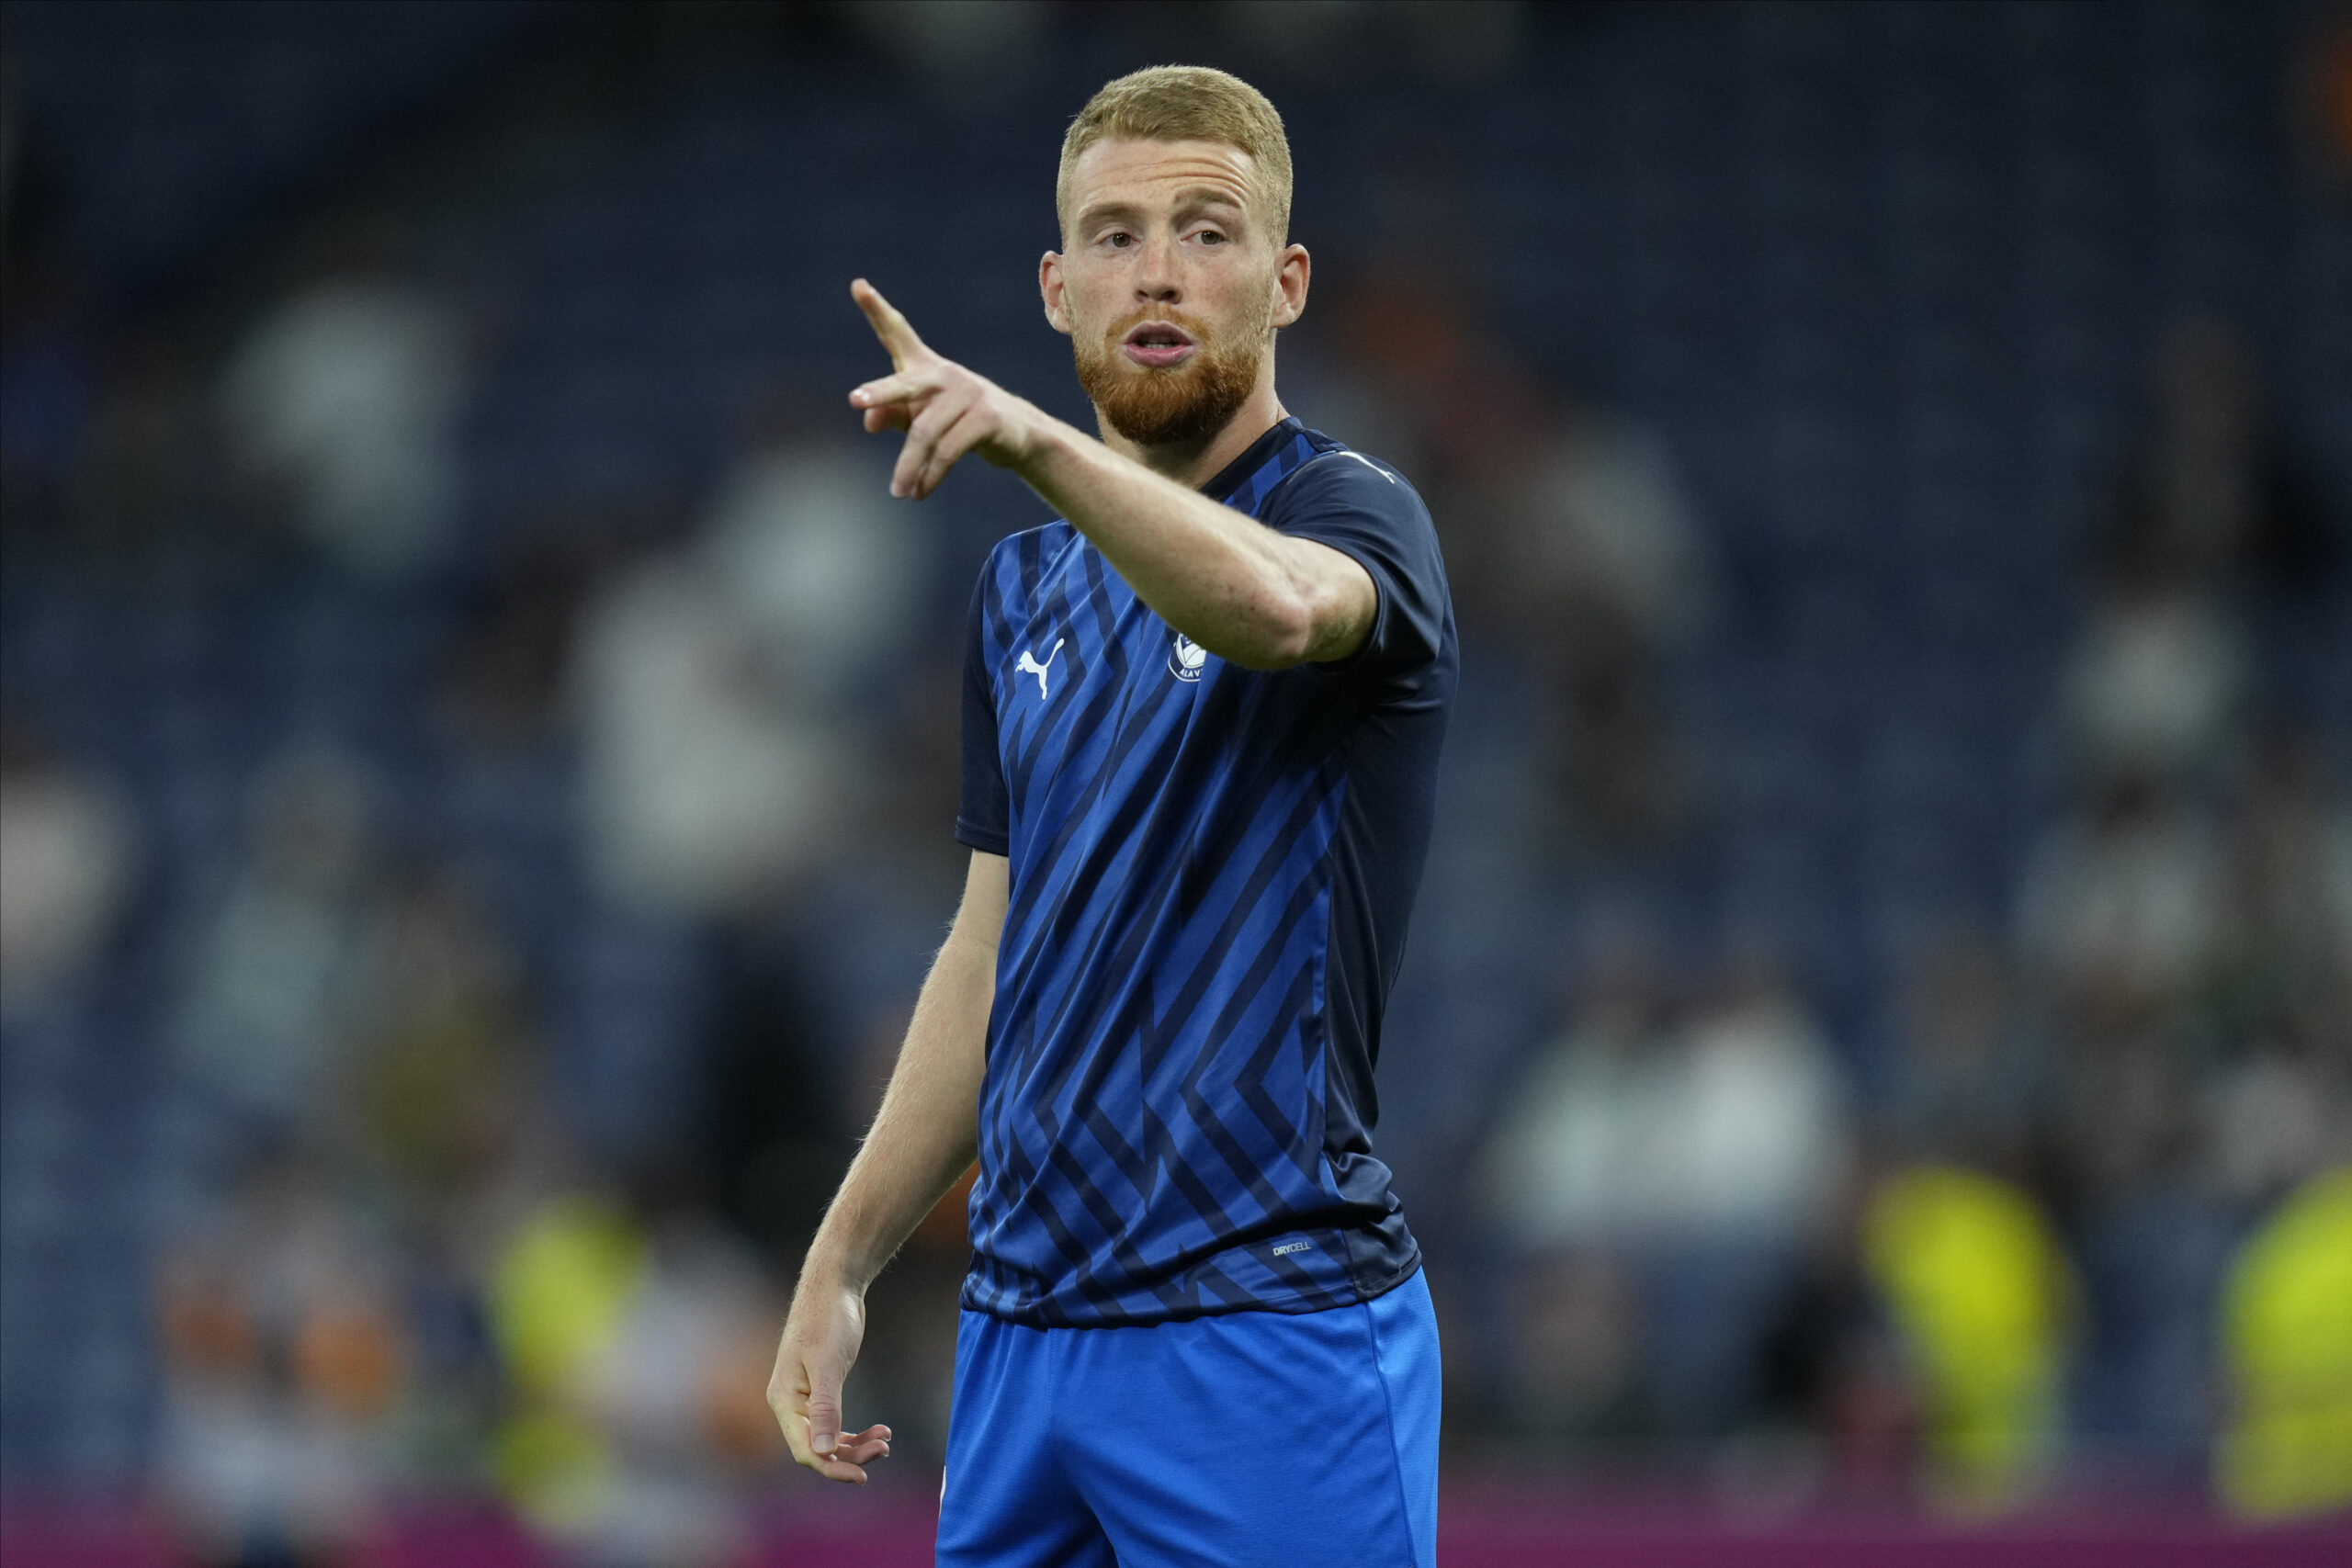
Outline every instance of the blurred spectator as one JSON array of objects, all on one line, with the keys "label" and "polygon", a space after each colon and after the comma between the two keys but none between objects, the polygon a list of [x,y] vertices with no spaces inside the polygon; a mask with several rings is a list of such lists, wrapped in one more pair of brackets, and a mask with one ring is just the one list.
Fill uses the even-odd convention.
[{"label": "blurred spectator", "polygon": [[2222,1070],[2207,1090],[2205,1109],[2211,1184],[2223,1199],[2249,1210],[2269,1201],[2332,1160],[2352,1159],[2352,1090],[2340,1058],[2330,1062],[2296,1039],[2259,1039],[2245,1055]]},{"label": "blurred spectator", "polygon": [[1823,1036],[1777,964],[1755,953],[1736,964],[1718,998],[1677,1032],[1665,1028],[1653,963],[1636,946],[1600,965],[1574,1027],[1539,1055],[1487,1148],[1481,1169],[1488,1201],[1514,1255],[1532,1262],[1515,1275],[1513,1319],[1526,1356],[1553,1381],[1517,1389],[1539,1420],[1603,1418],[1623,1395],[1619,1361],[1638,1322],[1652,1416],[1674,1430],[1703,1429],[1735,1411],[1747,1396],[1763,1318],[1836,1193],[1845,1156],[1844,1092]]},{"label": "blurred spectator", "polygon": [[224,1568],[345,1562],[370,1529],[391,1459],[389,1444],[404,1382],[406,1352],[400,1278],[390,1257],[334,1198],[331,1177],[310,1161],[281,1151],[259,1161],[219,1217],[172,1245],[160,1271],[160,1320],[168,1394],[159,1475],[177,1531],[198,1562]]},{"label": "blurred spectator", "polygon": [[332,749],[311,746],[284,752],[262,774],[250,795],[244,859],[196,936],[173,1029],[183,1068],[217,1106],[237,1117],[285,1127],[313,1118],[379,993],[379,872],[376,837],[376,781],[354,758]]},{"label": "blurred spectator", "polygon": [[1656,434],[1622,417],[1588,406],[1567,405],[1535,455],[1516,507],[1515,580],[1524,624],[1532,628],[1566,723],[1556,741],[1571,799],[1602,833],[1636,841],[1652,841],[1676,825],[1689,806],[1683,760],[1677,756],[1660,682],[1668,660],[1690,649],[1707,625],[1714,596],[1714,561],[1704,536],[1697,529],[1664,444]]},{"label": "blurred spectator", "polygon": [[131,886],[137,861],[134,824],[129,804],[109,782],[95,773],[64,765],[45,751],[29,730],[11,717],[0,720],[0,1007],[11,1013],[40,1005],[82,978],[111,936]]},{"label": "blurred spectator", "polygon": [[486,1285],[487,1313],[511,1389],[511,1407],[496,1437],[494,1468],[502,1491],[537,1529],[556,1538],[585,1534],[601,1520],[614,1463],[610,1450],[581,1405],[586,1378],[616,1339],[647,1269],[648,1237],[628,1209],[601,1192],[576,1190],[545,1196],[525,1212],[489,1263]]},{"label": "blurred spectator", "polygon": [[2142,579],[2116,586],[2099,603],[2069,663],[2062,699],[2070,739],[2091,778],[2181,779],[2226,756],[2249,676],[2249,656],[2241,636],[2211,598],[2193,587]]},{"label": "blurred spectator", "polygon": [[554,1193],[524,1215],[491,1268],[491,1318],[514,1391],[514,1407],[498,1440],[499,1470],[507,1493],[540,1532],[594,1563],[686,1565],[721,1561],[740,1548],[741,1483],[751,1467],[773,1461],[778,1438],[763,1394],[781,1308],[742,1245],[713,1224],[670,1175],[653,1174],[633,1205],[584,1190]]},{"label": "blurred spectator", "polygon": [[594,1561],[681,1568],[733,1560],[743,1545],[744,1483],[780,1455],[783,1440],[763,1396],[783,1310],[743,1244],[700,1214],[685,1209],[662,1217],[651,1231],[648,1268],[626,1306],[616,1334],[584,1367],[580,1399],[614,1455],[615,1472],[606,1483],[602,1517],[592,1526]]},{"label": "blurred spectator", "polygon": [[1663,1217],[1668,1230],[1687,1228],[1756,1240],[1794,1240],[1822,1218],[1840,1176],[1847,1151],[1846,1091],[1825,1034],[1779,962],[1765,952],[1748,951],[1735,959],[1716,1001],[1694,1018],[1683,1041],[1674,1100],[1657,1128],[1673,1172],[1665,1185],[1675,1195]]},{"label": "blurred spectator", "polygon": [[233,456],[253,477],[282,492],[295,527],[356,576],[370,581],[397,582],[438,561],[450,541],[456,499],[456,430],[468,393],[464,325],[451,306],[393,265],[384,237],[356,225],[335,237],[319,275],[258,320],[236,346],[220,384],[220,407]]},{"label": "blurred spectator", "polygon": [[1653,1238],[1645,1303],[1657,1406],[1670,1430],[1719,1431],[1748,1407],[1757,1394],[1761,1342],[1770,1309],[1785,1291],[1819,1229],[1835,1215],[1851,1154],[1847,1089],[1824,1032],[1774,954],[1752,945],[1733,957],[1713,1001],[1691,1020],[1682,1042],[1681,1080],[1652,1134],[1668,1152],[1668,1190],[1679,1195]]},{"label": "blurred spectator", "polygon": [[1917,1167],[1894,1176],[1872,1196],[1865,1224],[1866,1250],[1874,1281],[1886,1299],[1924,1391],[1927,1411],[1928,1496],[1954,1512],[1977,1515],[2013,1508],[2046,1479],[2058,1430],[2063,1342],[2071,1305],[2067,1269],[2052,1226],[2028,1194],[2006,1182],[1953,1167]]},{"label": "blurred spectator", "polygon": [[2184,797],[2145,779],[2125,778],[2103,785],[2074,819],[2050,831],[2034,852],[2019,897],[2018,936],[2023,953],[2065,1007],[2077,1017],[2120,1021],[2178,1001],[2209,976],[2220,933],[2221,863],[2211,833]]},{"label": "blurred spectator", "polygon": [[2352,1060],[2352,803],[2331,790],[2324,758],[2308,736],[2276,736],[2257,750],[2240,786],[2232,829],[2223,914],[2233,987],[2241,993],[2240,1006],[2257,1014],[2294,1014],[2294,1028],[2327,1043],[2340,1059]]},{"label": "blurred spectator", "polygon": [[928,535],[910,508],[889,502],[884,476],[864,452],[786,442],[751,453],[722,487],[706,525],[707,563],[740,597],[784,671],[792,698],[817,711],[836,715],[873,694],[903,657],[928,568]]},{"label": "blurred spectator", "polygon": [[2330,1161],[2352,1158],[2352,808],[2333,795],[2318,750],[2306,738],[2278,735],[2257,749],[2236,794],[2222,916],[2226,942],[2213,1020],[2233,1048],[2204,1088],[2204,1108],[2212,1183],[2222,1197],[2246,1209],[2267,1202]]},{"label": "blurred spectator", "polygon": [[1596,987],[1575,1027],[1539,1054],[1490,1146],[1486,1168],[1488,1190],[1515,1244],[1530,1248],[1645,1237],[1735,1235],[1749,1239],[1793,1239],[1819,1217],[1838,1177],[1845,1136],[1843,1088],[1819,1028],[1777,964],[1758,955],[1738,964],[1717,1001],[1673,1034],[1661,1029],[1653,986],[1636,959]]},{"label": "blurred spectator", "polygon": [[2224,1300],[2222,1341],[2234,1400],[2216,1451],[2216,1483],[2223,1503],[2242,1516],[2260,1519],[2335,1513],[2352,1506],[2352,1168],[2348,1164],[2306,1183],[2247,1240],[2232,1268]]},{"label": "blurred spectator", "polygon": [[1480,1173],[1489,1211],[1517,1250],[1539,1251],[1612,1239],[1648,1224],[1652,1203],[1644,1172],[1656,1080],[1661,1076],[1668,1000],[1657,959],[1640,940],[1620,940],[1592,958],[1574,1017],[1566,1032],[1542,1046],[1505,1101],[1503,1115],[1486,1149]]},{"label": "blurred spectator", "polygon": [[2151,363],[2153,423],[2130,466],[2099,548],[2101,572],[2109,582],[2224,593],[2253,586],[2306,588],[2331,563],[2331,548],[2314,508],[2289,469],[2264,402],[2251,352],[2234,325],[2211,317],[2186,316],[2167,326]]},{"label": "blurred spectator", "polygon": [[[2148,781],[2126,779],[2105,784],[2082,817],[2048,835],[2027,871],[2018,918],[2020,945],[2049,1015],[2053,1128],[2069,1218],[2086,1233],[2097,1306],[2112,1306],[2160,1338],[2177,1334],[2177,1325],[2153,1323],[2150,1313],[2192,1292],[2176,1268],[2193,1229],[2186,1214],[2206,1215],[2199,1197],[2179,1188],[2194,1150],[2195,1110],[2188,1009],[2211,979],[2219,932],[2220,862],[2211,835],[2182,797]],[[2105,1347],[2128,1363],[2136,1354],[2112,1335]]]},{"label": "blurred spectator", "polygon": [[590,858],[609,893],[636,908],[696,917],[758,911],[824,854],[857,815],[863,795],[855,741],[846,724],[878,666],[899,652],[917,560],[905,524],[878,498],[886,493],[860,464],[827,452],[765,454],[727,489],[708,534],[692,548],[654,558],[623,579],[587,612],[574,676],[587,736],[585,794]]},{"label": "blurred spectator", "polygon": [[1482,1158],[1480,1174],[1486,1202],[1513,1256],[1505,1275],[1510,1365],[1503,1388],[1506,1414],[1521,1431],[1538,1435],[1631,1436],[1640,1428],[1641,1341],[1636,1283],[1622,1249],[1645,1224],[1647,1199],[1630,1192],[1651,1124],[1653,1085],[1668,1021],[1663,976],[1645,939],[1621,932],[1589,958],[1580,999],[1566,1033],[1542,1048],[1514,1092]]},{"label": "blurred spectator", "polygon": [[1698,529],[1668,449],[1657,434],[1617,414],[1593,407],[1573,406],[1563,412],[1532,480],[1526,562],[1540,581],[1564,595],[1550,607],[1557,615],[1582,614],[1607,624],[1613,636],[1645,652],[1684,649],[1702,631],[1713,605],[1715,568],[1708,541]]},{"label": "blurred spectator", "polygon": [[1905,1157],[1951,1161],[2020,1177],[2030,1165],[2049,1092],[2046,1045],[2030,1024],[2000,946],[1981,932],[1955,930],[1920,946],[1910,957],[1900,1002],[1899,1050],[1891,1109],[1892,1134],[1898,1151]]},{"label": "blurred spectator", "polygon": [[393,1213],[417,1229],[416,1240],[439,1240],[496,1167],[527,1102],[527,1040],[516,959],[477,905],[449,873],[428,868],[404,878],[389,892],[369,940],[381,981],[354,1022],[353,1064],[343,1089],[356,1138],[353,1153],[370,1160],[388,1183]]},{"label": "blurred spectator", "polygon": [[2087,1332],[2073,1379],[2073,1421],[2086,1439],[2170,1465],[2190,1461],[2204,1444],[2215,1406],[2210,1351],[2215,1285],[2238,1221],[2213,1185],[2200,1134],[2196,1034],[2177,1013],[2156,1012],[2125,1023],[2112,1018],[2061,1037],[2059,1115],[2056,1120],[2060,1213],[2080,1269]]},{"label": "blurred spectator", "polygon": [[2211,317],[2185,316],[2168,325],[2152,359],[2150,424],[2127,464],[2116,501],[2095,545],[2100,594],[2067,674],[2061,702],[2070,739],[2093,778],[2134,774],[2178,780],[2231,759],[2238,738],[2234,730],[2256,671],[2243,620],[2262,595],[2308,598],[2326,581],[2338,552],[2313,498],[2289,466],[2280,435],[2265,405],[2251,351],[2234,326]]}]

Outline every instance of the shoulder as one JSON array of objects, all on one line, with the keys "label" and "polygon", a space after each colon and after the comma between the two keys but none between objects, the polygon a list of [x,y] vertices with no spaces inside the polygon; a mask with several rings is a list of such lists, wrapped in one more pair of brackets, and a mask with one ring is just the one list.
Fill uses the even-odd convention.
[{"label": "shoulder", "polygon": [[1076,530],[1065,521],[1058,519],[1011,534],[999,539],[989,552],[979,573],[979,593],[984,602],[998,606],[1028,603],[1082,541]]},{"label": "shoulder", "polygon": [[1039,568],[1078,541],[1080,536],[1071,525],[1057,517],[1046,523],[1004,536],[992,547],[988,562],[990,569],[1032,566]]},{"label": "shoulder", "polygon": [[1286,536],[1324,545],[1352,558],[1371,579],[1378,599],[1374,623],[1352,667],[1396,676],[1447,659],[1453,640],[1451,602],[1440,542],[1430,515],[1414,487],[1391,467],[1310,431],[1314,449],[1269,496],[1260,518]]},{"label": "shoulder", "polygon": [[1400,471],[1374,457],[1310,431],[1317,450],[1290,473],[1269,498],[1261,515],[1270,525],[1284,528],[1299,526],[1323,514],[1368,514],[1417,529],[1432,526],[1422,497]]},{"label": "shoulder", "polygon": [[1359,554],[1369,547],[1401,565],[1410,564],[1415,575],[1442,579],[1441,549],[1433,520],[1420,495],[1402,473],[1387,464],[1315,432],[1307,432],[1316,450],[1286,476],[1258,514],[1264,523],[1284,533],[1314,539]]}]

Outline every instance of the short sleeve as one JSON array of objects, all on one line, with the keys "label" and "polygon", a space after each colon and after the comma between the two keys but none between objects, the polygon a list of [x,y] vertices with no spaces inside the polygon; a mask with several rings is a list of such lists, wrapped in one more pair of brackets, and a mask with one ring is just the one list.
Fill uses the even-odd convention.
[{"label": "short sleeve", "polygon": [[1003,855],[1009,852],[1009,795],[1001,767],[996,705],[987,649],[986,614],[991,571],[985,567],[976,586],[969,611],[963,687],[960,799],[955,836],[959,842],[984,852]]},{"label": "short sleeve", "polygon": [[1345,553],[1363,567],[1374,584],[1378,601],[1374,623],[1362,649],[1329,667],[1383,678],[1402,675],[1438,658],[1445,645],[1451,602],[1436,533],[1426,507],[1414,489],[1385,468],[1351,451],[1333,450],[1308,461],[1272,496],[1263,520],[1284,534],[1315,540]]}]

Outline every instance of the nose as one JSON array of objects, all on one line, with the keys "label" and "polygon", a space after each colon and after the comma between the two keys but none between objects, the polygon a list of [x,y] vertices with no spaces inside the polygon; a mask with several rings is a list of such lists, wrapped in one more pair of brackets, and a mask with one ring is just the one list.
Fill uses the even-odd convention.
[{"label": "nose", "polygon": [[1182,296],[1181,277],[1181,245],[1174,236],[1163,233],[1146,240],[1135,280],[1136,301],[1139,305],[1178,303]]}]

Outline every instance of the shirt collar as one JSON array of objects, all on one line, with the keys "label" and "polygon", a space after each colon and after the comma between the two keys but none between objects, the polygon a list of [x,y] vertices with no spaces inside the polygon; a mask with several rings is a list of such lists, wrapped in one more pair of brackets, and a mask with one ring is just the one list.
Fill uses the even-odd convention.
[{"label": "shirt collar", "polygon": [[1286,416],[1272,426],[1214,478],[1200,488],[1202,493],[1213,501],[1226,502],[1239,486],[1271,458],[1283,443],[1297,435],[1305,427],[1296,416]]}]

